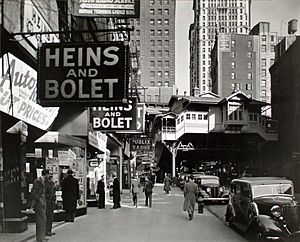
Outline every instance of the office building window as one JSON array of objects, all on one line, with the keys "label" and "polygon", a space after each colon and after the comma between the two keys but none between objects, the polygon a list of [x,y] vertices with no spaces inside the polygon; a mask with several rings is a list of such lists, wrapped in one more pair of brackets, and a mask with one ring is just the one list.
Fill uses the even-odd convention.
[{"label": "office building window", "polygon": [[169,87],[169,82],[167,81],[165,81],[164,85],[165,87]]},{"label": "office building window", "polygon": [[159,71],[157,73],[158,78],[162,78],[162,73],[163,72]]},{"label": "office building window", "polygon": [[158,25],[160,25],[161,27],[162,23],[162,19],[158,19],[157,21]]},{"label": "office building window", "polygon": [[271,35],[270,37],[271,41],[274,41],[274,35]]},{"label": "office building window", "polygon": [[262,87],[266,87],[266,85],[267,81],[264,79],[261,80],[261,85]]},{"label": "office building window", "polygon": [[150,84],[153,88],[155,85],[155,81],[151,81]]},{"label": "office building window", "polygon": [[154,5],[155,4],[155,0],[150,0],[150,5]]},{"label": "office building window", "polygon": [[248,62],[248,69],[252,69],[252,62]]},{"label": "office building window", "polygon": [[275,52],[275,46],[273,45],[271,45],[271,52]]},{"label": "office building window", "polygon": [[158,47],[162,47],[162,40],[157,40],[157,45]]},{"label": "office building window", "polygon": [[150,40],[150,45],[151,47],[155,47],[155,40]]},{"label": "office building window", "polygon": [[169,40],[165,40],[165,47],[169,47]]},{"label": "office building window", "polygon": [[151,102],[151,95],[147,95],[147,102]]},{"label": "office building window", "polygon": [[150,73],[150,77],[153,78],[155,78],[155,71],[151,71]]},{"label": "office building window", "polygon": [[154,30],[150,30],[150,36],[153,37],[155,36],[155,31]]},{"label": "office building window", "polygon": [[139,48],[140,44],[140,40],[136,40],[136,44]]},{"label": "office building window", "polygon": [[169,78],[169,71],[165,71],[164,76],[166,77],[164,78]]},{"label": "office building window", "polygon": [[235,47],[236,45],[236,41],[235,40],[231,40],[231,47]]},{"label": "office building window", "polygon": [[232,80],[236,79],[236,74],[237,73],[233,72],[231,74],[231,79],[234,79]]},{"label": "office building window", "polygon": [[267,90],[262,90],[261,92],[261,96],[266,97],[267,92],[265,91]]},{"label": "office building window", "polygon": [[263,77],[266,77],[267,73],[266,75],[266,69],[262,69],[261,74]]},{"label": "office building window", "polygon": [[162,30],[157,30],[157,35],[161,37],[162,35]]},{"label": "office building window", "polygon": [[261,38],[262,41],[266,41],[266,35],[262,35]]},{"label": "office building window", "polygon": [[158,83],[157,81],[157,86],[162,86],[162,82],[160,80]]},{"label": "office building window", "polygon": [[136,36],[140,36],[140,30],[136,30]]},{"label": "office building window", "polygon": [[234,68],[236,67],[236,63],[235,62],[231,62],[231,67]]},{"label": "office building window", "polygon": [[155,52],[156,51],[152,50],[150,52],[150,57],[153,57],[151,58],[155,57]]},{"label": "office building window", "polygon": [[236,52],[235,51],[231,51],[231,57],[234,58],[236,57]]},{"label": "office building window", "polygon": [[154,9],[150,9],[150,15],[155,15],[155,10]]},{"label": "office building window", "polygon": [[169,15],[169,9],[165,9],[164,11],[165,15]]},{"label": "office building window", "polygon": [[266,66],[266,59],[262,59],[261,61],[261,65],[264,66]]},{"label": "office building window", "polygon": [[162,15],[162,9],[157,9],[157,13],[158,15]]},{"label": "office building window", "polygon": [[165,50],[165,57],[169,57],[169,50]]},{"label": "office building window", "polygon": [[267,48],[267,46],[266,45],[262,45],[261,47],[261,51],[264,52],[266,52]]},{"label": "office building window", "polygon": [[253,88],[253,87],[252,83],[247,83],[246,86],[246,90],[252,90]]},{"label": "office building window", "polygon": [[162,51],[160,50],[157,51],[157,56],[161,58],[162,56]]},{"label": "office building window", "polygon": [[150,25],[153,26],[155,25],[155,20],[153,19],[150,20]]},{"label": "office building window", "polygon": [[151,61],[150,64],[150,65],[153,69],[155,66],[155,61]]},{"label": "office building window", "polygon": [[189,114],[190,113],[186,114],[186,119],[189,120],[191,119],[191,115]]},{"label": "office building window", "polygon": [[192,116],[192,120],[196,120],[196,114],[193,113]]},{"label": "office building window", "polygon": [[169,30],[165,30],[165,32],[164,30],[165,36],[169,36]]},{"label": "office building window", "polygon": [[162,67],[162,61],[158,61],[157,64],[158,67]]},{"label": "office building window", "polygon": [[169,5],[169,0],[164,0],[164,4],[167,5]]},{"label": "office building window", "polygon": [[165,67],[168,68],[169,68],[169,64],[170,66],[169,61],[165,61]]},{"label": "office building window", "polygon": [[251,48],[252,46],[252,41],[250,40],[248,40],[248,47]]},{"label": "office building window", "polygon": [[169,24],[169,19],[165,19],[164,22],[167,27]]},{"label": "office building window", "polygon": [[248,73],[247,78],[249,79],[247,80],[252,80],[252,73]]},{"label": "office building window", "polygon": [[248,54],[247,52],[248,58],[252,58],[252,52],[248,52]]},{"label": "office building window", "polygon": [[157,0],[158,4],[158,5],[162,5],[162,0]]}]

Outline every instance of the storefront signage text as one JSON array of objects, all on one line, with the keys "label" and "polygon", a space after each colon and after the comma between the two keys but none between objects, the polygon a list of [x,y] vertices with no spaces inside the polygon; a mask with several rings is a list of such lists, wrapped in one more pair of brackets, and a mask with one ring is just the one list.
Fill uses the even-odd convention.
[{"label": "storefront signage text", "polygon": [[141,150],[152,150],[152,139],[148,138],[135,138],[130,140],[131,142],[131,149],[132,151]]},{"label": "storefront signage text", "polygon": [[127,96],[128,70],[127,66],[128,64],[128,46],[121,42],[104,42],[106,43],[77,44],[79,43],[56,44],[46,44],[41,46],[39,58],[39,79],[38,98],[41,103],[46,106],[59,106],[72,103],[76,104],[81,103],[85,106],[94,106],[100,102],[119,103],[123,101]]}]

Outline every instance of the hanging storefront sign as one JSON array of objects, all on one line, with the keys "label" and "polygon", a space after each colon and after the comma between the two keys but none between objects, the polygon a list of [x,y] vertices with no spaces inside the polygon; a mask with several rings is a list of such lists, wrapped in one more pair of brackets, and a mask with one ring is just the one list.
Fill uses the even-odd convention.
[{"label": "hanging storefront sign", "polygon": [[104,134],[99,131],[95,132],[89,131],[88,134],[88,141],[90,145],[96,148],[100,151],[104,153],[105,153],[106,149],[107,142],[107,138],[106,134]]},{"label": "hanging storefront sign", "polygon": [[96,43],[77,43],[43,44],[39,51],[39,78],[37,94],[39,102],[45,106],[62,106],[71,104],[85,106],[97,106],[101,103],[111,104],[121,103],[127,98],[129,74],[128,61],[128,45],[123,42],[98,42]]},{"label": "hanging storefront sign", "polygon": [[82,17],[93,17],[114,18],[139,18],[140,14],[140,0],[76,0],[74,5],[75,11],[74,9],[74,14]]},{"label": "hanging storefront sign", "polygon": [[95,107],[91,109],[91,114],[93,129],[98,130],[113,131],[136,130],[136,116],[137,118],[136,98],[129,98],[127,106],[107,106]]},{"label": "hanging storefront sign", "polygon": [[1,111],[12,116],[28,123],[43,130],[47,130],[54,120],[58,113],[59,108],[44,108],[36,103],[37,81],[37,74],[35,70],[13,55],[9,53],[0,58],[0,71],[1,75],[0,82],[0,111]]},{"label": "hanging storefront sign", "polygon": [[76,158],[76,154],[70,149],[68,150],[59,150],[58,153],[58,157],[59,165],[62,166],[72,166],[74,161]]},{"label": "hanging storefront sign", "polygon": [[130,139],[130,143],[131,151],[144,150],[146,150],[151,151],[153,147],[152,143],[152,139],[150,138],[143,137],[139,138],[134,138]]}]

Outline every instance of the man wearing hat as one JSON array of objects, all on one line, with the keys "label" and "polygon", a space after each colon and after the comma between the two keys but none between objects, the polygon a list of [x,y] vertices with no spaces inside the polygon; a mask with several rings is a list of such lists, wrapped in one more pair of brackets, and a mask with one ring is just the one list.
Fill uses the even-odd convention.
[{"label": "man wearing hat", "polygon": [[45,187],[45,180],[48,179],[49,175],[49,170],[45,169],[43,170],[42,171],[42,176],[38,178],[34,181],[33,186],[31,191],[31,195],[34,203],[35,214],[36,220],[36,239],[38,242],[42,242],[46,241],[46,208]]},{"label": "man wearing hat", "polygon": [[77,201],[80,197],[79,192],[79,186],[78,179],[74,178],[73,176],[73,172],[71,168],[69,168],[67,172],[68,176],[63,180],[62,185],[62,191],[63,207],[66,212],[66,215],[65,222],[74,222],[75,214],[76,213]]}]

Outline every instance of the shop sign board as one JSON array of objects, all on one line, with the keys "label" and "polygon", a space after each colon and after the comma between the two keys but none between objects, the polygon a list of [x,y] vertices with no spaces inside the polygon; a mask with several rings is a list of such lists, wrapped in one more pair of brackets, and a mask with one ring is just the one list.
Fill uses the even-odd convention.
[{"label": "shop sign board", "polygon": [[128,49],[128,43],[115,41],[117,42],[69,43],[49,43],[43,44],[39,50],[38,61],[39,61],[38,78],[39,79],[37,92],[38,100],[43,106],[64,106],[72,104],[78,106],[98,106],[99,103],[112,104],[122,103],[127,98],[129,74]]},{"label": "shop sign board", "polygon": [[131,151],[146,150],[151,151],[153,147],[152,143],[152,139],[150,138],[142,137],[140,138],[134,138],[130,139],[130,141]]},{"label": "shop sign board", "polygon": [[88,141],[90,145],[96,148],[100,151],[104,153],[105,153],[106,150],[107,138],[106,134],[104,134],[99,131],[94,132],[90,131],[88,133]]},{"label": "shop sign board", "polygon": [[23,28],[23,32],[28,33],[29,36],[25,38],[31,42],[33,46],[37,49],[39,43],[58,43],[59,41],[58,37],[54,34],[40,34],[42,35],[35,34],[31,36],[30,35],[29,33],[34,32],[49,32],[53,31],[53,30],[48,23],[48,22],[42,15],[32,1],[33,0],[25,0],[24,7],[24,15]]},{"label": "shop sign board", "polygon": [[91,112],[92,126],[94,130],[114,131],[131,130],[136,130],[136,116],[137,118],[136,110],[137,112],[136,103],[136,98],[129,98],[128,101],[128,105],[124,106],[106,106],[92,107]]},{"label": "shop sign board", "polygon": [[37,72],[28,65],[10,53],[5,53],[0,59],[0,111],[5,113],[25,122],[43,130],[47,130],[57,116],[59,108],[52,108],[54,107],[44,108],[36,103],[37,81]]},{"label": "shop sign board", "polygon": [[74,7],[74,15],[85,17],[93,17],[114,18],[140,18],[140,0],[76,0]]},{"label": "shop sign board", "polygon": [[54,158],[47,157],[46,160],[46,169],[48,169],[52,175],[53,177],[53,181],[59,183],[59,168],[58,164],[59,166],[58,158],[56,157],[52,157]]},{"label": "shop sign board", "polygon": [[59,165],[62,166],[72,166],[73,162],[76,158],[76,154],[71,150],[70,149],[68,150],[59,150],[58,153],[58,157]]}]

